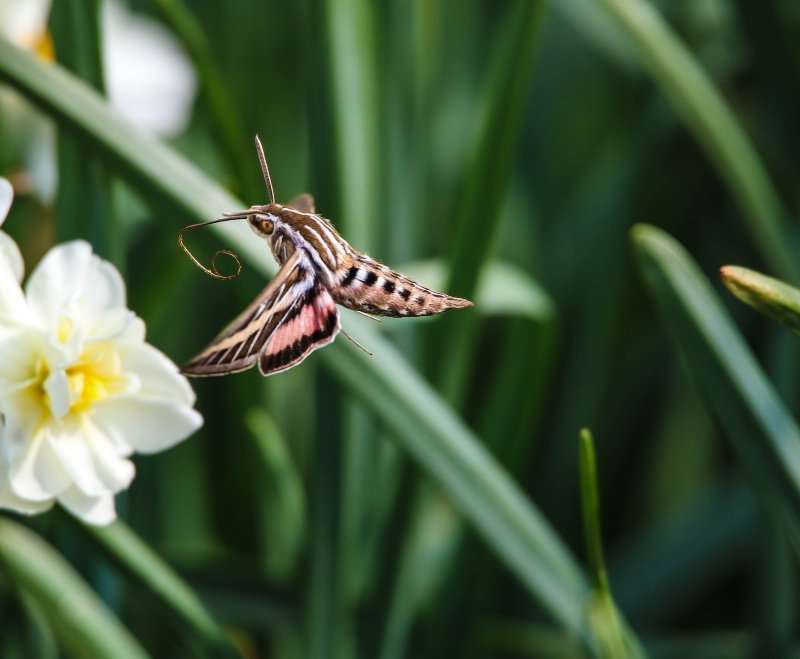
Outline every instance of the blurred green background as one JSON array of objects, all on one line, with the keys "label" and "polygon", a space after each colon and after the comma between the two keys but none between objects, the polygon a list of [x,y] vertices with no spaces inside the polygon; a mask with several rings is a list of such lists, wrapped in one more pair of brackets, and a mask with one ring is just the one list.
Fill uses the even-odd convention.
[{"label": "blurred green background", "polygon": [[[0,528],[0,657],[117,656],[371,657],[790,656],[796,650],[797,550],[800,545],[800,434],[792,418],[799,388],[796,338],[735,300],[718,281],[719,267],[736,263],[800,285],[795,249],[800,150],[800,5],[790,0],[594,0],[457,2],[453,0],[135,1],[114,23],[96,0],[75,0],[52,7],[46,33],[0,44],[0,173],[13,181],[18,195],[4,229],[20,242],[29,269],[53,243],[82,236],[125,274],[130,307],[147,322],[148,340],[179,364],[191,357],[252,300],[276,269],[266,248],[243,227],[195,232],[186,238],[201,262],[223,247],[243,254],[244,274],[231,283],[206,278],[180,251],[176,238],[181,227],[268,200],[252,141],[258,133],[265,147],[278,202],[307,191],[352,246],[436,289],[475,300],[476,307],[432,319],[370,322],[342,310],[343,327],[376,355],[370,359],[342,337],[291,371],[264,380],[257,372],[192,381],[206,425],[193,437],[163,455],[136,456],[137,479],[117,501],[122,520],[106,530],[88,530],[59,510],[33,520],[3,513]],[[579,464],[579,431],[586,426],[594,433],[605,565],[619,616],[597,596],[600,568],[587,557],[582,502],[595,500]],[[112,616],[60,625],[58,603],[44,581],[69,574],[88,584],[87,601],[99,595]],[[157,142],[133,111],[137,103],[158,116],[176,91],[185,90],[176,119]],[[58,69],[30,51],[45,52],[51,38]],[[58,552],[38,554],[44,541]]]}]

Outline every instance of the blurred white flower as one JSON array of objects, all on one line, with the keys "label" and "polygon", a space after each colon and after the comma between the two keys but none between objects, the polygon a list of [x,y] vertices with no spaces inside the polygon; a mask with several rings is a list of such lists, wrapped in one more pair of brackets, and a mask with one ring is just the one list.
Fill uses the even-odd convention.
[{"label": "blurred white flower", "polygon": [[[154,20],[144,15],[131,12],[119,0],[104,0],[102,7],[101,26],[105,80],[110,104],[120,113],[136,125],[163,137],[173,137],[184,131],[189,121],[197,89],[197,80],[193,66],[172,33]],[[26,99],[12,90],[4,88],[0,90],[0,119],[23,157],[31,188],[40,198],[49,203],[53,200],[57,187],[57,174],[55,162],[55,131],[50,121],[32,109]],[[53,47],[47,28],[52,0],[0,0],[0,36],[22,47],[35,52],[48,62],[54,59]]]},{"label": "blurred white flower", "polygon": [[[54,198],[57,185],[57,175],[55,161],[55,130],[52,122],[34,108],[25,97],[9,87],[2,87],[0,91],[0,117],[11,145],[21,155],[26,173],[25,182],[38,197],[50,203]],[[51,7],[51,0],[0,0],[0,36],[21,47],[34,52],[47,61],[53,61],[52,41],[46,28]]]},{"label": "blurred white flower", "polygon": [[[145,323],[126,307],[124,282],[114,266],[93,254],[90,244],[80,240],[52,248],[29,278],[24,293],[16,275],[22,271],[13,264],[14,241],[0,233],[0,359],[0,506],[31,515],[49,509],[56,501],[89,524],[107,524],[115,519],[114,494],[128,487],[136,471],[129,457],[134,452],[153,453],[170,447],[200,427],[203,418],[192,408],[195,396],[187,381],[167,357],[145,342]],[[0,178],[0,225],[10,204],[10,185]]]},{"label": "blurred white flower", "polygon": [[105,0],[102,9],[103,57],[107,89],[111,105],[121,114],[137,125],[162,136],[171,137],[185,131],[198,87],[193,66],[172,34],[156,21],[144,15],[131,12],[118,0]]}]

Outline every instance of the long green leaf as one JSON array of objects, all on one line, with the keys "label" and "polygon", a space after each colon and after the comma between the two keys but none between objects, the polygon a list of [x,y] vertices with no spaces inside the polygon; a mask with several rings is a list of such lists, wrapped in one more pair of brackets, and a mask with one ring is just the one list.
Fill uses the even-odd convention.
[{"label": "long green leaf", "polygon": [[[348,341],[339,341],[320,354],[338,379],[349,385],[392,430],[403,445],[445,489],[500,557],[553,617],[574,634],[589,640],[582,616],[582,599],[587,587],[585,576],[542,516],[482,446],[478,439],[413,369],[399,352],[370,328],[354,319],[350,333],[376,354],[372,359]],[[92,91],[56,66],[46,66],[5,42],[0,40],[0,76],[15,85],[59,119],[85,137],[144,194],[159,199],[186,214],[202,220],[224,209],[236,208],[239,203],[182,158],[152,138],[142,135],[114,114]],[[247,233],[225,231],[238,250],[267,274],[274,271],[274,264],[266,259],[262,246]]]},{"label": "long green leaf", "polygon": [[59,642],[72,656],[93,659],[100,657],[113,657],[121,659],[141,659],[149,656],[126,628],[114,617],[91,589],[58,552],[30,530],[8,518],[0,517],[0,562],[6,573],[40,604],[40,610],[50,625]]},{"label": "long green leaf", "polygon": [[640,268],[669,328],[687,367],[700,389],[708,405],[720,422],[762,504],[772,515],[773,522],[789,539],[800,554],[800,430],[784,406],[705,278],[691,258],[678,243],[663,231],[647,225],[637,225],[632,231],[632,238]]}]

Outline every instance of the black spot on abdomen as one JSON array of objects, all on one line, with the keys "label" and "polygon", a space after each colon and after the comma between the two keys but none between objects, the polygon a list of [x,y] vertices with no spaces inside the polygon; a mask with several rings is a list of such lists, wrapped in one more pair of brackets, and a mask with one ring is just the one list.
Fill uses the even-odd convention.
[{"label": "black spot on abdomen", "polygon": [[343,278],[340,283],[341,286],[346,286],[353,281],[358,273],[359,269],[357,266],[351,266],[350,268]]}]

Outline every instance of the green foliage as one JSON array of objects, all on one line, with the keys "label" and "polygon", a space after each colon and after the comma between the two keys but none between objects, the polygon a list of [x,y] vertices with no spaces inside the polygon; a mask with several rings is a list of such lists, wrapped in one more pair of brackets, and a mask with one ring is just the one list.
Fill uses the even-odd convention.
[{"label": "green foliage", "polygon": [[[800,13],[789,0],[652,4],[649,0],[516,0],[505,2],[310,0],[306,3],[139,0],[131,8],[155,18],[181,42],[198,76],[199,92],[186,129],[168,144],[129,124],[104,98],[101,39],[107,39],[96,0],[54,6],[49,25],[58,61],[52,65],[0,38],[0,79],[56,125],[59,181],[55,202],[31,193],[31,152],[42,125],[0,98],[0,173],[14,181],[18,197],[4,228],[19,241],[29,269],[53,242],[82,236],[125,274],[131,308],[146,320],[149,341],[181,364],[249,303],[277,268],[262,242],[236,222],[189,234],[192,250],[204,264],[221,247],[242,255],[243,277],[225,283],[202,276],[175,244],[181,227],[266,200],[252,137],[263,141],[279,202],[306,190],[352,245],[433,287],[472,298],[477,306],[432,319],[372,322],[343,310],[343,327],[372,357],[342,336],[288,373],[262,379],[256,372],[192,381],[206,425],[194,437],[162,455],[136,457],[137,478],[117,503],[124,522],[89,530],[57,511],[31,521],[0,513],[0,656],[334,657],[733,656],[787,654],[792,646],[800,499],[797,338],[733,299],[715,275],[724,264],[737,263],[799,283],[792,218],[797,203]],[[797,331],[797,293],[788,283],[729,265],[722,277],[738,297]]]}]

